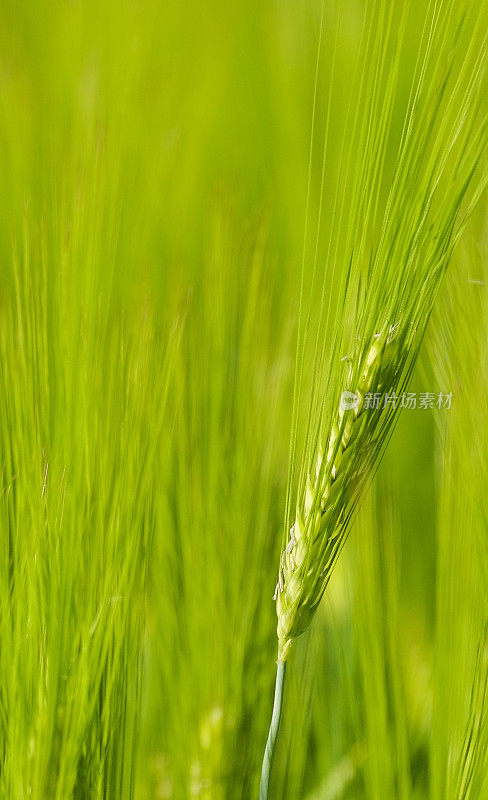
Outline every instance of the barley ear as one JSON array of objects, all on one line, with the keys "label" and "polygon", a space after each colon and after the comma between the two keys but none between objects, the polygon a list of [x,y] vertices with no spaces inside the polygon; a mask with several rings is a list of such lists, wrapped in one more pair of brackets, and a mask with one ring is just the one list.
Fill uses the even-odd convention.
[{"label": "barley ear", "polygon": [[[295,521],[291,529],[288,543],[282,554],[276,596],[278,623],[278,660],[283,663],[287,660],[294,639],[307,629],[329,580],[332,569],[345,538],[350,508],[357,500],[374,460],[374,456],[383,436],[376,434],[383,413],[379,409],[368,412],[364,400],[365,394],[384,392],[395,386],[399,365],[403,360],[394,336],[389,332],[378,335],[360,359],[359,380],[353,391],[351,385],[343,385],[334,421],[331,426],[324,451],[326,456],[318,460],[312,473],[308,474],[303,497],[298,499]],[[345,392],[356,400],[351,408],[344,407],[342,399]]]}]

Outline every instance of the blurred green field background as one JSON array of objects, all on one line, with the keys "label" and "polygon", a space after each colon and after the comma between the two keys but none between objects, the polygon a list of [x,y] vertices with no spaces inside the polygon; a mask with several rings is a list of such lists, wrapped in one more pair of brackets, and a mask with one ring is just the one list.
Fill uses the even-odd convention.
[{"label": "blurred green field background", "polygon": [[[255,797],[271,709],[276,651],[274,592],[285,498],[300,274],[309,165],[313,94],[322,3],[285,0],[209,0],[205,3],[145,0],[2,0],[0,14],[0,431],[2,574],[0,625],[0,797],[15,800],[34,798],[238,799]],[[471,329],[487,327],[481,281],[487,273],[483,207],[460,245],[413,382],[412,391],[455,392],[451,411],[412,410],[403,414],[310,633],[297,646],[272,786],[274,798],[399,800],[487,798],[484,701],[478,700],[479,751],[467,789],[459,772],[472,695],[474,676],[483,681],[486,503],[475,499],[486,475],[486,330],[474,349]],[[336,5],[326,1],[311,174],[310,226],[316,225],[324,128],[334,43],[338,36],[329,145],[331,182],[337,174],[352,71],[361,31],[362,1],[346,0],[337,29]],[[427,4],[419,0],[410,12],[386,165],[393,163]],[[321,255],[332,203],[326,192]]]}]

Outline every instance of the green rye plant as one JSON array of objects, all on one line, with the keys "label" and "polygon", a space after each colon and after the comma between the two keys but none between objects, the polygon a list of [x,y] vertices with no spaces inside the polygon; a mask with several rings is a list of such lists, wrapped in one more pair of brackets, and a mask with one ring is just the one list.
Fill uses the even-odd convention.
[{"label": "green rye plant", "polygon": [[[418,44],[417,69],[413,75],[400,143],[390,141],[391,121],[396,109],[402,51],[409,22],[409,4],[399,3],[401,26],[393,28],[392,4],[380,3],[367,8],[343,137],[342,172],[336,180],[332,219],[328,225],[321,286],[318,280],[322,207],[327,169],[327,148],[334,88],[334,61],[331,72],[316,233],[309,247],[307,215],[302,272],[290,462],[282,550],[275,596],[278,620],[278,665],[274,711],[263,764],[260,799],[268,798],[270,769],[280,719],[286,665],[294,640],[308,628],[329,581],[358,503],[390,436],[404,397],[440,284],[455,247],[486,182],[475,172],[487,141],[487,120],[478,113],[486,62],[486,4],[444,2],[428,9]],[[397,151],[390,167],[386,156],[391,148]],[[308,281],[306,267],[310,249],[312,265]],[[295,490],[295,472],[298,465],[298,483]]]}]

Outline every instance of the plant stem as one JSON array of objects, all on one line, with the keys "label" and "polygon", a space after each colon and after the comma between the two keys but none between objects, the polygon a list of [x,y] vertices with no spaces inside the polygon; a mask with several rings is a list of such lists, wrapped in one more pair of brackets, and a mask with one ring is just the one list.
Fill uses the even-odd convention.
[{"label": "plant stem", "polygon": [[260,785],[260,789],[259,800],[268,800],[270,777],[276,741],[279,729],[281,719],[285,676],[286,668],[286,662],[278,661],[276,679],[274,701],[272,717],[263,761]]}]

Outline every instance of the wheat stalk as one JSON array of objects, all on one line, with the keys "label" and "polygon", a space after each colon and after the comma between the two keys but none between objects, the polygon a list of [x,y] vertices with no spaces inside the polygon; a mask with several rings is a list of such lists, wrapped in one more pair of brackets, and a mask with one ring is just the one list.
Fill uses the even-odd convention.
[{"label": "wheat stalk", "polygon": [[[321,289],[316,285],[327,141],[324,150],[317,230],[310,274],[306,269],[308,202],[302,269],[291,441],[284,533],[275,597],[277,606],[278,664],[275,709],[281,711],[286,663],[294,640],[309,627],[347,535],[351,518],[387,442],[402,403],[390,403],[408,384],[444,273],[463,230],[487,183],[482,176],[472,189],[473,177],[488,141],[488,119],[478,119],[479,101],[486,69],[488,4],[446,2],[428,10],[409,102],[387,198],[381,201],[385,157],[391,126],[405,20],[402,15],[399,30],[393,28],[392,4],[381,2],[365,10],[365,47],[358,50],[357,85],[351,91],[351,116],[346,122],[344,137],[345,171],[337,180]],[[261,777],[261,800],[268,798],[270,769],[281,714],[274,713]],[[305,402],[309,406],[303,448],[299,447],[300,420]],[[364,398],[368,392],[387,400],[381,408],[368,408]],[[305,365],[312,365],[310,390],[306,401]],[[296,497],[294,523],[289,530],[294,492]],[[295,490],[295,466],[299,459],[300,479]],[[331,315],[331,297],[336,299],[335,315]],[[407,11],[401,1],[397,10]]]},{"label": "wheat stalk", "polygon": [[260,788],[260,800],[268,798],[271,768],[281,717],[287,659],[294,639],[308,628],[328,582],[333,567],[346,536],[350,517],[377,457],[398,406],[388,404],[385,408],[368,411],[365,401],[366,394],[394,393],[394,388],[399,386],[410,351],[396,324],[373,336],[371,345],[356,357],[357,370],[350,363],[338,402],[336,416],[328,434],[325,458],[317,444],[314,471],[309,472],[286,547],[282,553],[275,595],[278,620],[278,663],[273,714],[264,757]]},{"label": "wheat stalk", "polygon": [[327,585],[334,564],[344,541],[351,509],[357,498],[374,461],[380,441],[375,438],[375,432],[392,417],[393,405],[388,404],[385,409],[367,409],[364,400],[366,394],[392,394],[403,359],[398,354],[398,342],[392,327],[387,334],[379,334],[360,360],[360,380],[356,385],[352,384],[352,368],[341,393],[335,420],[329,433],[324,458],[320,449],[317,455],[314,472],[308,474],[304,496],[298,507],[287,545],[282,554],[275,596],[277,604],[278,628],[278,660],[283,663],[287,659],[293,640],[307,629]]}]

